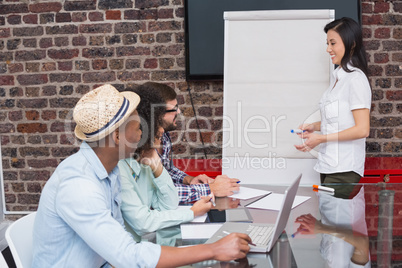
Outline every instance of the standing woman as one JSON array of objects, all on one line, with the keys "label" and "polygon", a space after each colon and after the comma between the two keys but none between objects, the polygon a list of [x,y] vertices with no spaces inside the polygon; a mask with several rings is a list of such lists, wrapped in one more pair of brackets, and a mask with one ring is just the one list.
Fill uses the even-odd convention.
[{"label": "standing woman", "polygon": [[[321,174],[321,183],[357,183],[363,175],[365,158],[365,138],[369,136],[370,125],[371,89],[368,79],[368,69],[366,55],[363,45],[361,26],[351,18],[340,18],[326,25],[324,30],[327,35],[327,51],[332,59],[332,63],[339,66],[334,70],[329,88],[325,91],[319,103],[321,115],[321,121],[310,124],[303,124],[300,128],[305,131],[301,136],[305,140],[303,144],[294,146],[299,150],[305,152],[310,150],[321,144],[318,157],[318,161],[314,169]],[[332,186],[336,191],[338,197],[349,198],[354,186]],[[322,134],[314,132],[320,130]]]}]

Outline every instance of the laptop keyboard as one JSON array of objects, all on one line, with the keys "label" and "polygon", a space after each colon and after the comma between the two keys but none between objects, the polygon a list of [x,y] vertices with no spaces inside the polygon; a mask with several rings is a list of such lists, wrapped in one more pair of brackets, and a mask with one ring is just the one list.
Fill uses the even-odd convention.
[{"label": "laptop keyboard", "polygon": [[250,237],[252,240],[252,242],[258,246],[265,246],[267,245],[272,234],[273,228],[274,227],[268,226],[263,226],[249,225],[247,232]]}]

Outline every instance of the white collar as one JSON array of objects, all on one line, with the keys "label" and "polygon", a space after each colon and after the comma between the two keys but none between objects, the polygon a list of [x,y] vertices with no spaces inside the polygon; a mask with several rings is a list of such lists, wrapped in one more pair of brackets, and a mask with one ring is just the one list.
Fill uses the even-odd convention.
[{"label": "white collar", "polygon": [[[341,80],[347,73],[341,66],[337,66],[339,67],[334,70],[333,74],[336,80]],[[360,70],[360,69],[353,66],[349,63],[347,64],[347,68],[353,72],[353,71],[357,71]]]}]

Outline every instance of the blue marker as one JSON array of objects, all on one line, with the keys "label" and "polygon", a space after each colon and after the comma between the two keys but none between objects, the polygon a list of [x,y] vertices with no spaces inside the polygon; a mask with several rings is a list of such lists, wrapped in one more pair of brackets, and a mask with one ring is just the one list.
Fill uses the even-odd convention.
[{"label": "blue marker", "polygon": [[240,183],[241,181],[240,180],[235,183]]},{"label": "blue marker", "polygon": [[296,129],[291,129],[290,131],[291,133],[300,134],[304,132],[306,132],[306,130]]},{"label": "blue marker", "polygon": [[301,231],[297,231],[290,236],[293,238]]}]

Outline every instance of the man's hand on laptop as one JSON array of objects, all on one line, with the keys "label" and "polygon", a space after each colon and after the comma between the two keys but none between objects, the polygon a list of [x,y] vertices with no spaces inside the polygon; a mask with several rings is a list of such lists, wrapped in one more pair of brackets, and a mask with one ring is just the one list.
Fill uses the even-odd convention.
[{"label": "man's hand on laptop", "polygon": [[211,190],[214,194],[215,196],[219,197],[223,197],[232,195],[235,191],[239,191],[239,185],[237,182],[240,180],[236,179],[232,179],[225,175],[219,175],[221,176],[217,176],[213,182],[209,183]]},{"label": "man's hand on laptop", "polygon": [[213,246],[213,251],[215,255],[214,259],[221,261],[229,261],[235,259],[240,259],[245,258],[250,249],[249,244],[251,242],[251,238],[247,234],[237,233],[231,233],[218,241],[209,245]]}]

